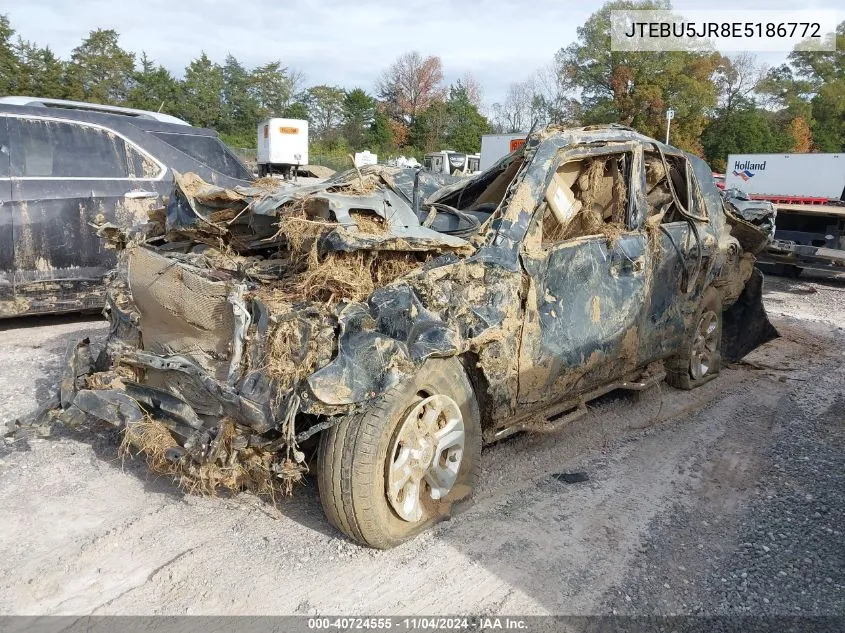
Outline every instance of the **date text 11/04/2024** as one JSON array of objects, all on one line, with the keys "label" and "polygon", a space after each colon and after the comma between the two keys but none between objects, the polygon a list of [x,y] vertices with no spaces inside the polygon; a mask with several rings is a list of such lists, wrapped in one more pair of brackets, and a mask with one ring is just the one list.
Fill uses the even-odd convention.
[{"label": "date text 11/04/2024", "polygon": [[527,630],[527,622],[522,618],[481,616],[475,617],[421,617],[325,617],[309,618],[307,622],[308,630],[395,630],[424,631],[469,630]]}]

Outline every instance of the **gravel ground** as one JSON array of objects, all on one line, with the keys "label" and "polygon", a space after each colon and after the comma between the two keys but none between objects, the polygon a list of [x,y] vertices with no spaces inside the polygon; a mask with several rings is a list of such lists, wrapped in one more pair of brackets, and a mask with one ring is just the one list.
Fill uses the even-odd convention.
[{"label": "gravel ground", "polygon": [[753,426],[747,424],[727,432],[728,443],[707,454],[697,467],[704,484],[704,493],[691,498],[698,503],[675,503],[651,523],[648,537],[627,579],[609,594],[609,603],[615,613],[660,614],[667,613],[777,615],[812,615],[845,614],[845,550],[842,531],[845,527],[845,436],[842,432],[845,415],[845,366],[840,363],[819,374],[811,370],[791,369],[785,388],[766,417]]},{"label": "gravel ground", "polygon": [[[798,280],[767,278],[765,303],[782,335],[692,393],[663,386],[636,397],[617,392],[592,403],[590,414],[553,434],[517,436],[483,451],[482,481],[473,504],[451,520],[399,548],[384,553],[359,547],[339,535],[323,518],[312,478],[276,505],[247,494],[221,498],[185,497],[166,479],[153,476],[142,462],[117,460],[115,433],[62,429],[51,438],[31,438],[0,449],[0,614],[437,614],[662,614],[845,615],[843,561],[843,473],[845,280],[812,276]],[[103,335],[106,326],[98,320],[55,318],[0,323],[0,355],[5,367],[0,388],[0,421],[26,414],[55,387],[65,341],[78,334]],[[563,472],[586,472],[588,481],[566,485],[553,475]]]}]

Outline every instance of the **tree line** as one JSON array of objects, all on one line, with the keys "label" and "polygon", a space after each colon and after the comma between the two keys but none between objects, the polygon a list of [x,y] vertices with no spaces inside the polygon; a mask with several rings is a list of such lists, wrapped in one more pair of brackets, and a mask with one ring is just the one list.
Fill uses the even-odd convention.
[{"label": "tree line", "polygon": [[341,156],[364,149],[383,155],[416,155],[447,147],[458,151],[478,152],[482,133],[521,132],[550,124],[573,125],[620,123],[661,139],[664,133],[666,108],[675,109],[671,143],[706,158],[715,169],[723,170],[728,153],[845,151],[845,21],[838,25],[835,52],[793,52],[779,68],[765,68],[750,53],[728,57],[715,52],[619,52],[610,50],[610,11],[616,9],[671,9],[669,0],[616,0],[607,3],[578,28],[576,41],[561,48],[548,66],[509,86],[503,99],[484,108],[480,83],[469,73],[451,85],[445,84],[441,58],[410,51],[401,55],[381,73],[373,88],[307,85],[304,76],[277,59],[250,69],[229,53],[220,65],[203,52],[188,64],[181,79],[142,52],[138,55],[121,48],[116,30],[95,29],[63,61],[48,47],[18,38],[7,17],[0,15],[0,93],[96,102],[166,112],[197,125],[216,129],[225,141],[237,147],[255,147],[257,121],[270,116],[309,119],[313,153]]}]

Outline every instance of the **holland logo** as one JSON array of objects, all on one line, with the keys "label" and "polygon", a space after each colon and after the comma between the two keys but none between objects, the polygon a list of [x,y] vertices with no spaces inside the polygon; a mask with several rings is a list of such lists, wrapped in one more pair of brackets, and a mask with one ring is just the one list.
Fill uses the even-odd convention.
[{"label": "holland logo", "polygon": [[754,176],[754,173],[746,169],[747,170],[738,171],[734,170],[732,175],[742,178],[743,181],[747,181]]}]

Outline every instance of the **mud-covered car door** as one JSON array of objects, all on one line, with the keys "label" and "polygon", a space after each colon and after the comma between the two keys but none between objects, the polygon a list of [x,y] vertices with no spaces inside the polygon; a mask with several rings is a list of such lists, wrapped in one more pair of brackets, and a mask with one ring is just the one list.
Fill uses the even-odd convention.
[{"label": "mud-covered car door", "polygon": [[639,328],[645,296],[648,250],[644,231],[630,228],[643,211],[634,174],[639,174],[642,152],[637,144],[620,144],[611,151],[606,148],[569,151],[564,155],[551,179],[544,201],[534,213],[535,230],[541,233],[539,248],[524,248],[523,261],[530,278],[519,363],[519,403],[530,406],[557,400],[569,393],[576,393],[618,377],[637,366]]},{"label": "mud-covered car door", "polygon": [[[685,329],[685,314],[695,309],[695,302],[699,295],[694,294],[695,278],[704,272],[705,267],[697,264],[708,262],[716,242],[710,235],[707,211],[688,160],[682,155],[662,155],[647,148],[644,154],[644,176],[648,217],[655,227],[648,239],[655,240],[654,257],[650,257],[651,291],[647,299],[645,322],[640,338],[640,361],[647,362],[663,358],[675,352],[682,341]],[[686,213],[686,218],[676,206],[672,188]],[[698,240],[691,228],[691,222],[695,222],[698,235]],[[702,257],[699,261],[699,246],[702,250]]]},{"label": "mud-covered car door", "polygon": [[114,131],[98,125],[45,117],[9,116],[7,120],[10,150],[12,208],[11,213],[14,247],[15,293],[18,305],[33,313],[70,311],[101,307],[103,299],[102,278],[115,262],[114,252],[107,250],[91,225],[111,222],[120,226],[138,225],[146,221],[148,211],[160,204],[165,187],[162,180],[165,170],[162,165]]},{"label": "mud-covered car door", "polygon": [[11,188],[8,139],[6,121],[4,117],[0,117],[0,317],[9,313],[14,314],[14,257],[12,219]]}]

